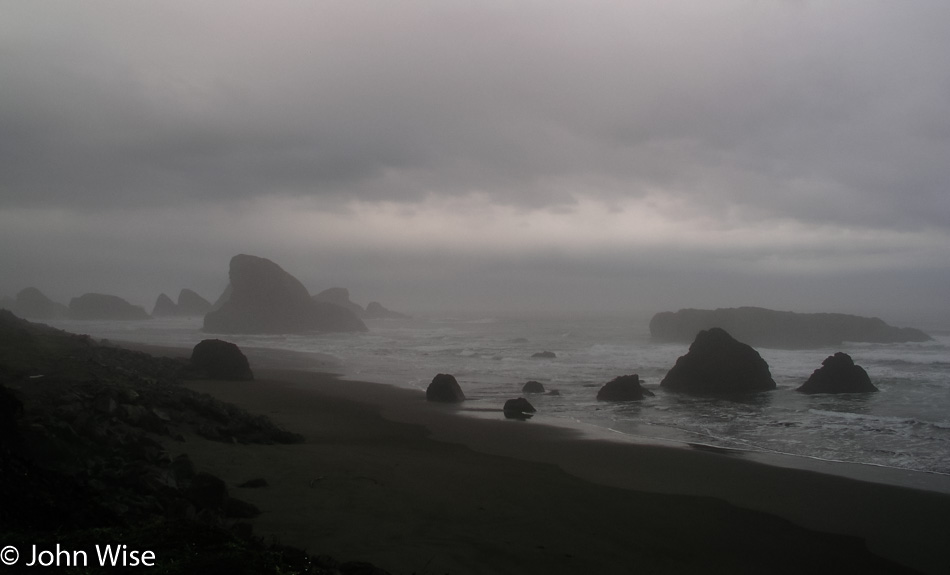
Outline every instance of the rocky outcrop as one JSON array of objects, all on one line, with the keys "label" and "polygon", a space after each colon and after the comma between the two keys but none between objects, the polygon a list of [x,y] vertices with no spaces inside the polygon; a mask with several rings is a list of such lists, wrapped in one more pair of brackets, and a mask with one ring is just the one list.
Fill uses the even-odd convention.
[{"label": "rocky outcrop", "polygon": [[20,291],[16,296],[12,311],[21,318],[44,320],[58,319],[67,317],[69,311],[66,305],[53,301],[46,296],[38,289],[34,287],[29,287]]},{"label": "rocky outcrop", "polygon": [[860,366],[855,364],[849,354],[838,352],[822,361],[822,367],[814,371],[805,383],[796,390],[807,394],[820,393],[859,393],[874,392],[879,391],[872,383],[866,371]]},{"label": "rocky outcrop", "polygon": [[264,258],[243,254],[232,257],[229,270],[230,296],[217,310],[205,314],[203,331],[214,333],[297,333],[313,331],[366,331],[366,325],[349,310],[333,304],[313,300],[301,282],[273,262]]},{"label": "rocky outcrop", "polygon": [[880,319],[833,313],[801,313],[778,311],[755,307],[740,307],[711,310],[683,309],[676,312],[662,312],[655,315],[650,322],[651,337],[657,341],[676,342],[689,342],[700,331],[716,327],[724,329],[735,337],[754,346],[785,349],[802,349],[840,346],[844,341],[880,343],[915,342],[930,341],[930,336],[917,329],[892,327]]},{"label": "rocky outcrop", "polygon": [[190,359],[192,367],[208,379],[223,380],[253,380],[254,378],[247,359],[238,346],[233,343],[216,339],[206,339],[197,344],[194,348]]},{"label": "rocky outcrop", "polygon": [[712,328],[700,332],[690,346],[688,353],[680,357],[661,382],[660,386],[667,390],[699,394],[726,394],[765,391],[775,389],[776,385],[771,376],[768,364],[752,347],[735,339],[723,329]]},{"label": "rocky outcrop", "polygon": [[449,403],[463,402],[466,398],[461,388],[456,379],[453,375],[440,373],[435,376],[426,390],[426,399],[429,401]]},{"label": "rocky outcrop", "polygon": [[536,412],[536,410],[524,397],[518,397],[520,398],[507,400],[503,407],[503,412],[506,418],[515,419],[526,419],[532,416],[532,414]]},{"label": "rocky outcrop", "polygon": [[631,401],[640,400],[646,397],[652,397],[656,394],[642,387],[638,374],[620,376],[607,383],[599,389],[596,398],[601,401]]},{"label": "rocky outcrop", "polygon": [[153,309],[152,315],[156,317],[183,316],[202,316],[212,310],[212,304],[195,292],[188,289],[182,289],[179,293],[177,304],[164,293],[160,294]]},{"label": "rocky outcrop", "polygon": [[522,388],[522,393],[533,393],[531,394],[545,393],[545,389],[542,383],[532,380],[525,383]]},{"label": "rocky outcrop", "polygon": [[161,293],[158,297],[153,307],[152,316],[155,317],[161,317],[174,316],[178,315],[178,306],[165,293]]},{"label": "rocky outcrop", "polygon": [[136,306],[117,296],[104,294],[89,293],[71,299],[69,306],[69,318],[80,320],[135,320],[150,319],[149,314],[140,306]]},{"label": "rocky outcrop", "polygon": [[374,301],[369,303],[366,308],[363,315],[364,318],[373,319],[406,319],[410,316],[387,309],[379,303]]},{"label": "rocky outcrop", "polygon": [[184,288],[179,292],[177,304],[178,314],[184,316],[201,316],[207,313],[211,310],[212,306],[210,302],[194,291],[186,288]]},{"label": "rocky outcrop", "polygon": [[344,288],[337,287],[324,290],[313,296],[314,301],[329,303],[342,307],[351,311],[358,317],[363,317],[365,310],[358,304],[351,301],[348,289]]}]

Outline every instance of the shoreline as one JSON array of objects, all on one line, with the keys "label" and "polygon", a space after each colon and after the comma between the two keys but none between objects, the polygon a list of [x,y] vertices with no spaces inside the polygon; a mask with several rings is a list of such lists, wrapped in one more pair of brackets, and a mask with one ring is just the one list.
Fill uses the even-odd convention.
[{"label": "shoreline", "polygon": [[[375,433],[403,435],[420,466],[454,467],[472,459],[488,458],[491,474],[482,480],[494,489],[511,489],[525,497],[524,486],[499,484],[497,474],[510,477],[513,469],[527,465],[546,482],[561,474],[594,490],[618,490],[632,497],[716,502],[738,512],[760,514],[754,521],[780,519],[809,532],[862,538],[873,553],[924,572],[939,573],[950,563],[950,554],[944,548],[950,532],[950,496],[944,490],[906,487],[908,472],[859,465],[791,457],[782,465],[779,458],[608,439],[605,434],[535,421],[508,420],[481,409],[476,417],[466,416],[464,407],[428,403],[421,391],[343,378],[338,374],[302,369],[277,369],[260,365],[281,365],[281,358],[264,359],[272,350],[247,350],[258,380],[250,382],[186,382],[185,386],[269,417],[287,430],[306,435],[306,446],[240,446],[223,448],[220,444],[198,448],[199,459],[234,486],[249,479],[250,469],[279,470],[287,477],[303,474],[308,464],[299,462],[300,450],[314,449],[314,455],[332,452],[348,471],[340,478],[336,470],[314,470],[294,487],[239,493],[266,512],[254,524],[259,534],[312,551],[322,552],[316,542],[331,543],[326,552],[340,548],[387,569],[417,571],[423,568],[390,545],[356,544],[325,525],[316,529],[310,522],[327,511],[322,507],[301,514],[296,503],[312,495],[313,482],[335,481],[362,484],[359,488],[338,486],[349,505],[370,505],[368,510],[342,509],[336,521],[346,521],[351,513],[368,522],[380,522],[380,512],[387,517],[385,529],[371,538],[392,537],[401,530],[387,510],[394,505],[365,490],[378,491],[401,463],[387,453],[360,454],[360,444],[389,441],[352,427],[352,421],[371,421]],[[418,499],[417,474],[408,474],[400,498]],[[470,556],[449,558],[437,569],[457,570],[478,559]],[[428,520],[413,508],[401,512],[415,517],[415,529],[429,533]],[[131,344],[142,351],[187,354],[189,350]],[[525,506],[525,516],[548,513],[534,504]],[[168,447],[192,453],[200,441]],[[433,453],[417,452],[448,451],[445,463],[433,462]],[[316,416],[327,417],[327,405],[335,412],[325,421],[314,421]],[[473,518],[471,510],[451,525]],[[430,550],[432,543],[414,543]]]},{"label": "shoreline", "polygon": [[[257,382],[194,382],[187,386],[249,409],[257,409],[279,424],[308,437],[308,444],[327,449],[339,448],[338,443],[359,442],[359,437],[308,421],[307,407],[326,402],[351,413],[376,414],[386,427],[407,425],[415,439],[437,444],[457,456],[459,449],[479,457],[501,458],[500,466],[541,465],[547,478],[553,469],[596,489],[620,490],[632,496],[727,502],[739,510],[762,512],[765,517],[780,518],[808,530],[863,538],[873,553],[926,572],[940,573],[950,559],[943,547],[949,531],[944,522],[950,510],[950,495],[862,481],[806,470],[783,468],[718,453],[697,450],[647,446],[587,439],[570,430],[518,421],[472,419],[459,416],[455,408],[427,403],[422,394],[374,383],[343,380],[333,375],[285,370],[260,370]],[[313,550],[312,527],[280,513],[267,520],[268,510],[281,505],[278,501],[308,493],[301,482],[296,491],[286,492],[285,497],[241,495],[265,510],[265,517],[254,523],[264,533],[283,542]],[[217,454],[213,471],[236,482],[250,479],[239,457]],[[369,488],[385,480],[378,468],[400,464],[386,460],[360,463],[361,472],[350,479]],[[386,568],[388,552],[376,553],[374,545],[358,546],[354,553]],[[280,469],[282,458],[294,456],[273,452],[269,464]],[[346,546],[345,540],[330,538],[336,546]],[[278,449],[293,453],[294,446]],[[314,475],[326,479],[326,471]]]}]

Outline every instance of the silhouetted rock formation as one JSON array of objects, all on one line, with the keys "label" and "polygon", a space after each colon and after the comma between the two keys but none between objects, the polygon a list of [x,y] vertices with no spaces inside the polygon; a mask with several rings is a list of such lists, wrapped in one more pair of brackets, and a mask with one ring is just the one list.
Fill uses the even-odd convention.
[{"label": "silhouetted rock formation", "polygon": [[238,346],[233,343],[216,339],[207,339],[202,341],[195,346],[190,360],[192,367],[205,375],[208,379],[225,380],[253,380],[254,378],[247,359]]},{"label": "silhouetted rock formation", "polygon": [[405,319],[410,317],[404,314],[387,309],[378,302],[370,302],[367,306],[363,314],[363,318],[374,319]]},{"label": "silhouetted rock formation", "polygon": [[358,317],[363,317],[365,310],[358,304],[351,302],[348,289],[336,287],[324,290],[313,296],[314,301],[329,303],[342,307],[351,311]]},{"label": "silhouetted rock formation", "polygon": [[717,327],[724,329],[739,339],[755,346],[786,349],[833,347],[845,341],[879,343],[918,342],[931,340],[930,336],[919,330],[911,328],[899,328],[888,325],[881,319],[834,313],[801,313],[778,311],[754,307],[740,307],[711,310],[683,309],[676,312],[663,312],[655,314],[650,322],[651,336],[658,341],[689,342],[699,331]]},{"label": "silhouetted rock formation", "polygon": [[455,403],[464,401],[466,398],[461,388],[456,379],[453,375],[440,373],[435,376],[426,391],[426,400],[437,402]]},{"label": "silhouetted rock formation", "polygon": [[612,380],[601,387],[596,396],[597,400],[604,401],[627,401],[640,400],[646,397],[653,397],[655,394],[651,391],[643,388],[640,382],[638,374],[620,376]]},{"label": "silhouetted rock formation", "polygon": [[40,319],[45,320],[63,318],[67,316],[69,311],[66,305],[53,301],[46,296],[38,289],[34,287],[29,287],[20,291],[16,296],[15,302],[12,311],[20,317],[31,319]]},{"label": "silhouetted rock formation", "polygon": [[557,357],[555,353],[550,351],[543,351],[532,354],[531,358],[549,359],[553,359]]},{"label": "silhouetted rock formation", "polygon": [[180,316],[201,316],[212,310],[212,304],[195,292],[188,289],[182,289],[179,293],[177,305],[165,293],[160,294],[153,309],[152,315],[157,317]]},{"label": "silhouetted rock formation", "polygon": [[661,382],[661,387],[671,390],[698,394],[714,394],[765,391],[775,389],[776,385],[770,374],[769,366],[752,347],[735,339],[723,329],[712,328],[700,332],[690,346],[688,353],[678,358],[674,366]]},{"label": "silhouetted rock formation", "polygon": [[133,320],[150,319],[149,314],[140,306],[136,306],[117,296],[104,294],[89,293],[71,299],[69,306],[69,315],[70,319],[87,320]]},{"label": "silhouetted rock formation", "polygon": [[507,400],[503,407],[503,412],[506,418],[523,419],[529,418],[536,410],[524,397],[518,397],[520,398]]},{"label": "silhouetted rock formation", "polygon": [[366,325],[350,311],[339,306],[313,300],[305,288],[298,280],[275,263],[264,258],[241,254],[231,258],[229,273],[231,294],[218,310],[209,312],[204,319],[204,331],[215,333],[297,333],[311,331],[366,331]]},{"label": "silhouetted rock formation", "polygon": [[532,380],[525,383],[522,388],[522,393],[544,393],[545,391],[544,385],[537,381]]},{"label": "silhouetted rock formation", "polygon": [[796,390],[807,394],[818,393],[856,393],[875,392],[879,390],[871,383],[869,376],[863,368],[855,364],[849,354],[838,352],[822,361],[822,367],[814,371],[805,383]]},{"label": "silhouetted rock formation", "polygon": [[224,290],[215,301],[209,311],[216,311],[220,309],[230,298],[232,293],[232,287],[230,283],[228,283]]},{"label": "silhouetted rock formation", "polygon": [[213,305],[207,300],[192,290],[185,288],[179,292],[177,306],[179,314],[185,316],[200,316],[209,312]]},{"label": "silhouetted rock formation", "polygon": [[157,317],[173,316],[178,315],[178,307],[166,294],[161,293],[158,297],[154,306],[153,307],[152,316]]}]

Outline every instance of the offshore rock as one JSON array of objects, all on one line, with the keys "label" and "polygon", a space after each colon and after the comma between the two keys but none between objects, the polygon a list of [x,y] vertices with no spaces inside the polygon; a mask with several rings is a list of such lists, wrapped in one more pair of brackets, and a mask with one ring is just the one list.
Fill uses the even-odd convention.
[{"label": "offshore rock", "polygon": [[118,296],[94,293],[88,293],[81,296],[72,298],[69,305],[69,318],[80,320],[135,320],[150,319],[149,315],[142,307],[133,305]]},{"label": "offshore rock", "polygon": [[177,306],[179,314],[185,316],[200,316],[205,314],[211,310],[212,304],[207,300],[192,290],[185,288],[179,292]]},{"label": "offshore rock", "polygon": [[12,311],[20,317],[30,319],[40,319],[44,320],[64,318],[68,315],[68,309],[66,305],[53,301],[46,296],[38,289],[34,287],[29,287],[20,291],[16,296]]},{"label": "offshore rock", "polygon": [[796,390],[807,394],[818,393],[858,393],[875,392],[879,390],[872,384],[866,371],[860,366],[855,364],[849,354],[838,352],[822,361],[822,367],[814,371],[805,383]]},{"label": "offshore rock", "polygon": [[722,328],[738,339],[758,347],[786,349],[802,349],[840,346],[843,341],[880,343],[919,342],[931,340],[930,336],[917,329],[892,327],[879,318],[869,318],[837,313],[799,313],[754,307],[739,307],[710,310],[682,309],[676,312],[662,312],[654,315],[650,322],[651,337],[657,341],[678,342],[689,342],[699,331],[717,327]]},{"label": "offshore rock", "polygon": [[165,293],[161,293],[158,297],[154,306],[153,305],[152,317],[159,317],[174,316],[179,314],[178,306]]},{"label": "offshore rock", "polygon": [[617,377],[601,387],[596,396],[599,401],[627,401],[640,400],[646,397],[653,397],[655,393],[642,387],[638,374],[631,374]]},{"label": "offshore rock", "polygon": [[440,373],[435,376],[426,391],[426,399],[429,401],[451,403],[463,402],[466,398],[461,388],[456,379],[453,375]]},{"label": "offshore rock", "polygon": [[349,310],[333,304],[313,300],[302,283],[271,260],[250,255],[240,254],[231,259],[229,272],[230,286],[230,295],[220,308],[205,315],[203,331],[215,333],[298,333],[312,331],[367,331],[365,324]]},{"label": "offshore rock", "polygon": [[687,354],[680,357],[664,378],[660,385],[667,390],[699,394],[721,394],[766,391],[775,389],[776,385],[771,376],[768,364],[752,347],[735,339],[723,329],[713,328],[699,332],[691,345]]},{"label": "offshore rock", "polygon": [[522,393],[544,393],[545,391],[543,384],[537,381],[532,380],[525,383],[522,388]]},{"label": "offshore rock", "polygon": [[557,357],[555,353],[550,351],[543,351],[532,354],[531,358],[549,359],[553,359]]},{"label": "offshore rock", "polygon": [[233,343],[216,339],[207,339],[202,341],[195,346],[190,360],[193,368],[206,375],[207,379],[222,380],[253,380],[254,377],[248,361],[237,345]]},{"label": "offshore rock", "polygon": [[327,289],[313,296],[314,301],[329,303],[342,307],[351,311],[358,317],[363,317],[365,310],[358,304],[351,301],[348,289],[344,288],[336,287]]},{"label": "offshore rock", "polygon": [[366,308],[363,315],[364,318],[375,319],[405,319],[410,316],[387,309],[379,303],[374,301],[369,303]]}]

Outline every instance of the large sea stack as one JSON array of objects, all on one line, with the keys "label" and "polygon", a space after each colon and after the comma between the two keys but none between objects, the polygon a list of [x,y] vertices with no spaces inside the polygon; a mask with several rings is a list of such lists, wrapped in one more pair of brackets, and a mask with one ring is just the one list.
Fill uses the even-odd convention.
[{"label": "large sea stack", "polygon": [[807,394],[820,393],[859,393],[874,392],[879,391],[871,382],[867,372],[860,366],[855,364],[849,354],[838,352],[822,361],[822,367],[814,371],[805,383],[796,390]]},{"label": "large sea stack", "polygon": [[774,390],[776,385],[771,376],[768,364],[752,347],[735,339],[723,329],[713,328],[698,333],[687,354],[680,357],[661,382],[661,386],[667,390],[698,394],[728,394]]},{"label": "large sea stack", "polygon": [[133,320],[150,319],[150,315],[142,307],[133,305],[118,296],[94,293],[88,293],[81,296],[72,298],[69,305],[69,315],[70,319],[87,320]]},{"label": "large sea stack", "polygon": [[332,304],[314,301],[302,283],[275,263],[267,259],[240,253],[231,259],[229,268],[230,290],[229,298],[218,309],[205,314],[203,331],[214,333],[298,333],[312,331],[337,331],[342,332],[367,331],[365,324],[349,310]]},{"label": "large sea stack", "polygon": [[844,341],[878,343],[919,342],[931,340],[930,336],[917,329],[892,327],[879,318],[871,318],[835,313],[799,313],[754,307],[709,309],[682,309],[676,312],[662,312],[654,315],[650,322],[650,330],[653,340],[669,342],[690,342],[697,332],[715,327],[722,328],[738,339],[754,346],[783,349],[803,349],[840,346]]}]

